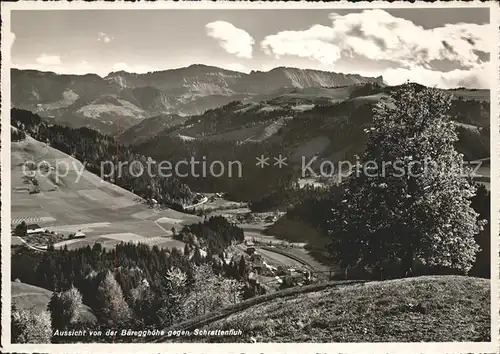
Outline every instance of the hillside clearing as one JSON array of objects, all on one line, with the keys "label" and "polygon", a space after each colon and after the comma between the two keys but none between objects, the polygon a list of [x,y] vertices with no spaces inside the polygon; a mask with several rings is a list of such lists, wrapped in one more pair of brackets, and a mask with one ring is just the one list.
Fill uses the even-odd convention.
[{"label": "hillside clearing", "polygon": [[244,334],[240,337],[220,339],[228,341],[249,342],[251,336],[259,342],[354,342],[481,341],[490,341],[490,282],[485,279],[457,276],[429,276],[343,286],[287,297],[278,298],[249,308],[207,325],[205,329],[241,329]]},{"label": "hillside clearing", "polygon": [[[37,312],[40,312],[46,309],[52,295],[52,292],[46,289],[39,287],[15,281],[11,282],[11,283],[11,289],[12,303],[16,305],[20,309],[33,309]],[[96,318],[89,307],[84,305],[81,309],[81,320],[84,322],[95,322]]]}]

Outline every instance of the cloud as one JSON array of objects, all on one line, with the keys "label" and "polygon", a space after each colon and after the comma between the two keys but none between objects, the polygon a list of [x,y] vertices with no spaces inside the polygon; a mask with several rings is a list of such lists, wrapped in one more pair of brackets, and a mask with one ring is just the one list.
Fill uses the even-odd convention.
[{"label": "cloud", "polygon": [[45,65],[59,65],[61,64],[61,60],[60,56],[56,55],[48,55],[44,53],[35,59],[38,64]]},{"label": "cloud", "polygon": [[99,32],[98,34],[98,38],[97,40],[102,42],[107,43],[111,42],[113,39],[114,38],[110,36],[103,32]]},{"label": "cloud", "polygon": [[447,24],[441,27],[430,29],[425,29],[407,20],[393,16],[384,10],[375,9],[343,15],[332,13],[328,16],[332,22],[332,26],[315,25],[308,29],[300,31],[284,31],[266,36],[260,44],[264,53],[278,57],[285,55],[291,55],[311,59],[322,63],[331,65],[341,58],[347,59],[361,56],[376,61],[384,60],[392,62],[402,67],[427,66],[432,60],[453,62],[464,67],[473,67],[483,64],[478,52],[491,52],[487,39],[488,25],[480,25],[467,23]]},{"label": "cloud", "polygon": [[470,69],[456,69],[446,72],[430,70],[423,67],[414,67],[410,69],[405,68],[388,69],[381,73],[385,82],[390,85],[396,85],[401,84],[408,80],[428,86],[435,86],[446,89],[459,87],[476,88],[491,89],[489,74],[489,62]]},{"label": "cloud", "polygon": [[317,61],[325,65],[330,65],[335,63],[340,57],[340,49],[336,44],[332,43],[333,39],[333,33],[332,28],[320,25],[316,25],[307,30],[301,31],[283,31],[273,35],[266,36],[261,43],[261,47],[266,54],[273,55],[277,58],[286,55],[292,55],[304,58],[309,58]]},{"label": "cloud", "polygon": [[458,63],[463,66],[472,67],[481,63],[476,51],[490,52],[486,42],[488,26],[482,25],[462,23],[456,24],[447,24],[442,27],[427,29],[416,25],[412,22],[401,18],[395,17],[385,11],[377,9],[375,10],[367,10],[360,13],[353,13],[342,16],[334,13],[330,14],[334,39],[343,50],[352,55],[356,54],[375,60],[387,60],[395,62],[407,67],[411,67],[415,65],[423,65],[433,60],[441,61],[446,60]]},{"label": "cloud", "polygon": [[242,58],[252,58],[253,45],[255,42],[253,38],[250,34],[226,21],[217,21],[206,24],[207,35],[218,40],[221,47],[227,52]]}]

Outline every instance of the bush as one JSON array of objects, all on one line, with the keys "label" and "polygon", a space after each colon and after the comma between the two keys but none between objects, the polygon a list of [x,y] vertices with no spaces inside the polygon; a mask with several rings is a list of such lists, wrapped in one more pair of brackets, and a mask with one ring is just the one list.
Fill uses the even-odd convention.
[{"label": "bush", "polygon": [[13,305],[11,315],[11,339],[12,343],[51,343],[52,329],[50,315],[48,311],[42,311],[40,314],[33,310],[25,310],[23,309],[19,310]]}]

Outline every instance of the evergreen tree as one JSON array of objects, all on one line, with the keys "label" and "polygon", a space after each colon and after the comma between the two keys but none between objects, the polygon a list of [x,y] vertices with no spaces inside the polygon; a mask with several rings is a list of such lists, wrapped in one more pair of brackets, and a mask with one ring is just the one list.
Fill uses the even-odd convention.
[{"label": "evergreen tree", "polygon": [[158,312],[161,319],[161,324],[169,326],[184,319],[183,303],[185,299],[187,279],[187,275],[178,268],[173,268],[168,271],[166,276],[167,284],[167,294],[162,300],[162,305]]},{"label": "evergreen tree", "polygon": [[195,265],[200,265],[202,262],[202,256],[199,247],[196,247],[193,255],[192,260]]},{"label": "evergreen tree", "polygon": [[244,279],[247,273],[247,269],[246,264],[245,257],[242,255],[240,259],[240,261],[238,266],[238,270],[239,276]]},{"label": "evergreen tree", "polygon": [[14,231],[15,235],[20,236],[26,236],[27,234],[27,225],[25,221],[22,221],[21,223],[16,226]]},{"label": "evergreen tree", "polygon": [[213,260],[213,253],[211,249],[212,248],[208,248],[207,250],[206,259],[207,262],[212,262]]},{"label": "evergreen tree", "polygon": [[189,257],[190,253],[190,248],[188,244],[186,242],[184,249],[184,256]]},{"label": "evergreen tree", "polygon": [[379,103],[375,109],[372,128],[367,130],[368,140],[362,164],[355,169],[347,181],[345,198],[334,211],[330,225],[331,241],[329,248],[335,259],[345,267],[356,264],[369,267],[382,266],[384,262],[399,259],[402,267],[401,275],[409,274],[416,260],[432,267],[457,270],[466,273],[472,268],[478,248],[473,237],[480,231],[482,223],[477,221],[477,213],[470,207],[470,198],[476,193],[470,179],[463,172],[463,157],[455,151],[454,144],[457,139],[454,124],[447,115],[451,98],[439,90],[419,87],[406,83],[393,93],[390,99]]}]

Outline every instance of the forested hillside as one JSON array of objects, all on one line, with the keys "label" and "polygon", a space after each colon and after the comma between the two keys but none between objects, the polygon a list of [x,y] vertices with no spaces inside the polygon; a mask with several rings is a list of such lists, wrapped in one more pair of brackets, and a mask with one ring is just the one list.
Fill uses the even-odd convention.
[{"label": "forested hillside", "polygon": [[[228,178],[226,174],[218,179],[211,176],[199,178],[186,177],[186,183],[197,190],[227,192],[236,199],[260,203],[264,198],[274,196],[292,188],[293,184],[302,174],[301,167],[312,159],[311,168],[317,172],[323,162],[353,161],[363,153],[367,135],[365,131],[372,123],[374,107],[380,102],[387,101],[391,92],[398,88],[372,84],[324,89],[313,94],[305,90],[286,90],[279,95],[256,103],[234,102],[217,109],[209,110],[201,115],[191,117],[182,125],[168,128],[148,139],[144,139],[135,146],[138,151],[157,160],[181,161],[193,157],[199,161],[205,157],[208,163],[212,161],[241,161],[244,172],[242,179]],[[466,161],[490,157],[489,104],[487,100],[461,96],[455,91],[445,93],[452,96],[449,114],[455,123],[459,138],[455,145]],[[263,169],[255,166],[256,158],[262,155],[269,157],[272,166],[274,157],[285,156],[287,165],[277,169],[270,166]],[[417,85],[420,90],[424,87]],[[334,171],[333,176],[339,171]]]}]

